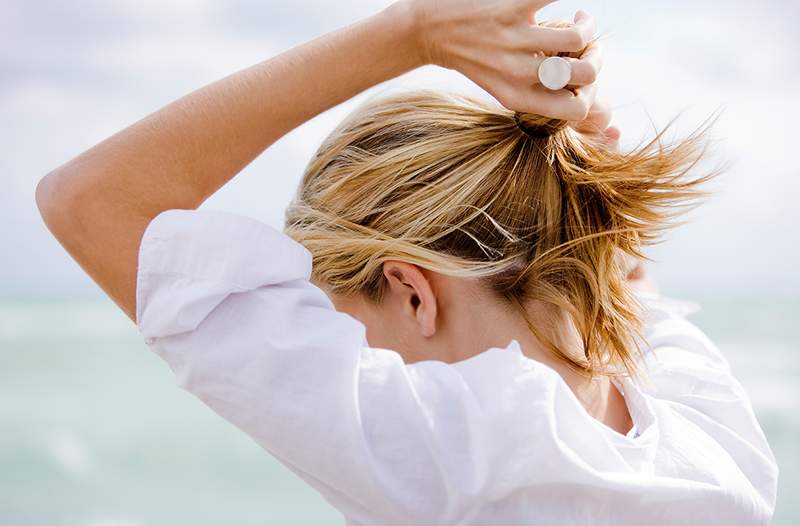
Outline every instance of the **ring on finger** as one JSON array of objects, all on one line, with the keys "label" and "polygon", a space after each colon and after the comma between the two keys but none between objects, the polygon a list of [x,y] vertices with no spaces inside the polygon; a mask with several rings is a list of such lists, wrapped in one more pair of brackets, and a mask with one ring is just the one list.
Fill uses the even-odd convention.
[{"label": "ring on finger", "polygon": [[539,80],[542,85],[551,90],[557,91],[564,88],[568,85],[572,75],[572,66],[569,61],[561,57],[550,57],[542,61],[538,69]]}]

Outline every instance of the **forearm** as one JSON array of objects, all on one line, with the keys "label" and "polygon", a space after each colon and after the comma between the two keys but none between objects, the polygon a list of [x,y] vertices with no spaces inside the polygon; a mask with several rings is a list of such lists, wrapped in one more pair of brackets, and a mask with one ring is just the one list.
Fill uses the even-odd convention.
[{"label": "forearm", "polygon": [[49,174],[37,189],[37,199],[48,226],[70,253],[132,318],[135,304],[135,271],[139,240],[150,218],[169,208],[195,208],[279,138],[312,117],[374,85],[422,65],[413,43],[413,20],[401,3],[367,18],[306,43],[186,95],[109,138]]},{"label": "forearm", "polygon": [[[358,22],[313,40],[251,67],[228,76],[179,99],[95,146],[58,170],[71,179],[70,183],[92,188],[98,185],[120,188],[131,194],[139,194],[151,214],[170,208],[188,208],[197,206],[279,138],[307,120],[370,87],[416,67],[415,57],[408,52],[398,52],[398,47],[405,44],[407,27],[392,22],[384,11]],[[163,186],[182,191],[164,191]]]}]

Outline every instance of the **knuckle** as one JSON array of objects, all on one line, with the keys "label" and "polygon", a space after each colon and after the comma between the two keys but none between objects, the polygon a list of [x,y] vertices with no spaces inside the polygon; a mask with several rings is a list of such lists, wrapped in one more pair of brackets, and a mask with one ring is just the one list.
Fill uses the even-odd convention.
[{"label": "knuckle", "polygon": [[581,105],[579,109],[579,116],[578,120],[584,120],[588,118],[591,110],[591,104],[586,101],[582,101]]},{"label": "knuckle", "polygon": [[587,64],[583,69],[581,77],[581,81],[585,84],[592,84],[596,82],[598,77],[598,71],[596,67],[591,64]]},{"label": "knuckle", "polygon": [[513,78],[521,82],[526,82],[532,85],[536,80],[536,72],[534,66],[526,62],[520,64],[513,70],[512,75]]},{"label": "knuckle", "polygon": [[503,85],[499,87],[495,88],[493,95],[498,101],[501,105],[509,109],[517,110],[517,97],[514,91],[509,89]]},{"label": "knuckle", "polygon": [[565,48],[564,51],[577,52],[581,51],[585,48],[587,44],[586,40],[582,34],[576,29],[567,30],[564,36],[564,44]]},{"label": "knuckle", "polygon": [[576,121],[580,122],[585,120],[589,117],[590,108],[589,104],[583,100],[576,100],[576,104],[574,104],[570,111],[570,116],[568,120]]},{"label": "knuckle", "polygon": [[494,59],[494,66],[502,73],[506,75],[512,74],[517,70],[516,66],[518,65],[515,60],[514,60],[506,54],[502,54]]},{"label": "knuckle", "polygon": [[493,13],[489,15],[497,25],[507,27],[515,25],[519,22],[519,14],[513,5],[503,9],[496,9]]},{"label": "knuckle", "polygon": [[533,76],[533,68],[529,62],[510,57],[505,57],[500,60],[498,65],[504,75],[514,80],[522,81],[530,79],[531,83],[534,81]]}]

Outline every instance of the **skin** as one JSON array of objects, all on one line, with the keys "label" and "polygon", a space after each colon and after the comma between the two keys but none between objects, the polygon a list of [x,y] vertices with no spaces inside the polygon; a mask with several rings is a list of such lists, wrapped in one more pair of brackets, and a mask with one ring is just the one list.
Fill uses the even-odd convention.
[{"label": "skin", "polygon": [[[507,346],[512,339],[517,340],[526,356],[550,366],[558,372],[590,415],[616,431],[625,434],[633,424],[623,397],[607,377],[598,377],[589,381],[555,358],[532,334],[522,316],[478,280],[448,277],[401,261],[385,262],[383,269],[387,284],[380,302],[375,302],[361,295],[345,296],[326,291],[338,310],[349,314],[363,323],[367,329],[367,338],[371,346],[396,350],[409,363],[425,360],[438,360],[451,363],[467,359],[489,348]],[[580,337],[572,325],[564,323],[555,328],[559,347],[580,356],[583,348]],[[543,319],[548,312],[546,306],[536,301],[525,305],[528,312]],[[642,277],[634,281],[634,286],[646,283],[643,266],[638,265],[631,270]]]},{"label": "skin", "polygon": [[[582,133],[599,134],[613,144],[619,137],[619,130],[609,126],[611,115],[608,107],[596,101],[596,78],[601,66],[600,47],[573,60],[572,90],[549,91],[538,84],[536,73],[544,51],[580,51],[596,33],[592,16],[579,11],[572,28],[552,29],[535,26],[536,12],[550,1],[512,0],[402,0],[377,13],[193,91],[108,138],[46,175],[37,186],[36,200],[46,225],[68,252],[130,318],[135,321],[136,275],[139,245],[147,224],[164,209],[195,209],[273,143],[309,119],[375,85],[429,63],[459,71],[510,109],[568,120]],[[337,308],[366,323],[370,345],[397,350],[409,363],[424,359],[459,361],[516,338],[527,355],[555,367],[592,416],[623,433],[631,426],[624,400],[606,378],[587,383],[550,358],[519,317],[478,283],[439,275],[397,260],[384,264],[388,292],[378,306],[360,298],[331,297]],[[566,324],[561,329],[564,345],[579,352],[574,334]]]}]

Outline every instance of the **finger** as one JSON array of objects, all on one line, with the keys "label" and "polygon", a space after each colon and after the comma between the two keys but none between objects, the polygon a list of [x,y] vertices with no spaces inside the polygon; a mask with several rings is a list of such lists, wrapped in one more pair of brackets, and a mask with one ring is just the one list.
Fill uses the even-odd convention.
[{"label": "finger", "polygon": [[638,279],[645,276],[645,266],[643,261],[637,257],[619,250],[615,254],[615,258],[616,262],[625,275],[625,279]]},{"label": "finger", "polygon": [[556,2],[558,0],[517,0],[516,4],[518,9],[526,13],[534,14],[548,5]]},{"label": "finger", "polygon": [[489,67],[482,63],[473,63],[466,68],[462,68],[462,72],[497,99],[500,104],[506,108],[524,113],[532,113],[556,119],[571,121],[581,121],[585,119],[594,101],[597,88],[596,84],[579,88],[575,92],[565,89],[555,91],[550,90],[539,84],[522,84],[509,82],[505,76],[498,75],[497,70]]},{"label": "finger", "polygon": [[[527,51],[519,51],[509,54],[500,54],[492,63],[492,67],[502,74],[514,80],[527,84],[540,84],[539,71],[540,64],[549,57],[542,54],[532,54]],[[568,86],[584,86],[595,82],[602,66],[602,51],[592,49],[579,59],[567,58],[571,66],[571,75]]]},{"label": "finger", "polygon": [[607,103],[603,101],[596,100],[589,111],[588,117],[575,125],[573,128],[582,133],[601,134],[605,133],[612,119],[613,114],[611,106]]},{"label": "finger", "polygon": [[591,84],[596,81],[603,66],[603,51],[602,46],[594,44],[578,59],[572,58],[567,58],[571,65],[572,73],[570,85],[575,86],[581,86]]},{"label": "finger", "polygon": [[527,89],[519,91],[519,98],[512,101],[516,107],[512,108],[518,111],[537,114],[556,119],[571,121],[581,121],[585,119],[594,99],[597,85],[590,85],[573,92],[565,89],[554,91],[539,85],[535,85]]},{"label": "finger", "polygon": [[575,25],[565,28],[555,28],[531,25],[528,29],[527,48],[534,50],[543,51],[548,53],[573,52],[580,52],[594,39],[596,31],[595,18],[591,15],[583,11],[579,11],[575,18]]},{"label": "finger", "polygon": [[607,128],[604,133],[605,133],[606,137],[612,141],[617,142],[621,139],[621,130],[614,126],[610,126],[612,127]]},{"label": "finger", "polygon": [[[586,119],[595,103],[597,95],[598,85],[595,83],[584,86],[574,89],[574,97],[578,100],[575,104],[576,110],[581,112],[579,118],[569,120],[581,121]],[[564,90],[569,93],[573,93],[568,90]]]},{"label": "finger", "polygon": [[619,151],[620,147],[620,141],[621,133],[619,129],[615,127],[611,127],[606,129],[603,136],[607,145],[610,149],[615,151]]},{"label": "finger", "polygon": [[579,33],[582,39],[587,45],[591,42],[596,39],[597,29],[596,20],[592,14],[582,10],[578,10],[574,18],[574,27]]}]

